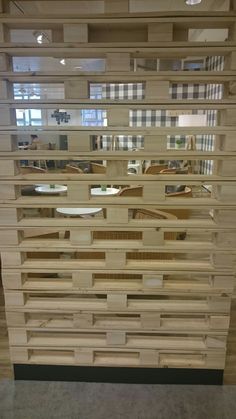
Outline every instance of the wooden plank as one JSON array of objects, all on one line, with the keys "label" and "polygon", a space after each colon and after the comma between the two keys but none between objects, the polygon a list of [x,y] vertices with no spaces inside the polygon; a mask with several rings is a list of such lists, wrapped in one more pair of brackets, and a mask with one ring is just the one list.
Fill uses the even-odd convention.
[{"label": "wooden plank", "polygon": [[[169,94],[170,89],[170,85],[168,81],[146,81],[145,92],[145,100],[162,100],[160,99],[166,100],[170,99],[170,92]],[[144,102],[145,104],[145,101],[141,101]]]},{"label": "wooden plank", "polygon": [[110,52],[112,53],[106,53],[106,70],[107,72],[116,71],[130,71],[130,54],[125,52],[121,53]]},{"label": "wooden plank", "polygon": [[93,276],[91,272],[83,272],[79,271],[81,272],[73,272],[72,274],[73,286],[76,288],[92,288],[93,286]]},{"label": "wooden plank", "polygon": [[173,24],[171,23],[159,23],[158,25],[154,23],[149,23],[148,26],[148,42],[161,42],[172,41],[173,39]]},{"label": "wooden plank", "polygon": [[63,26],[63,39],[65,43],[70,42],[76,42],[87,43],[88,41],[88,24],[86,23],[64,23]]},{"label": "wooden plank", "polygon": [[10,245],[11,246],[17,245],[21,242],[22,238],[22,235],[20,231],[14,230],[1,230],[0,233],[0,246],[4,246],[5,247]]},{"label": "wooden plank", "polygon": [[19,167],[19,165],[13,160],[3,160],[5,161],[1,161],[0,170],[0,176],[12,175],[12,176],[16,175],[20,172]]},{"label": "wooden plank", "polygon": [[56,310],[60,312],[79,310],[84,310],[89,311],[94,310],[103,312],[108,310],[110,312],[116,311],[123,312],[153,312],[186,313],[207,313],[228,314],[230,310],[230,297],[218,296],[211,295],[197,296],[193,295],[191,299],[185,297],[181,295],[175,295],[168,298],[161,298],[157,295],[149,297],[147,293],[143,299],[135,298],[135,293],[131,295],[126,293],[118,294],[110,292],[106,294],[103,291],[103,298],[97,298],[95,294],[90,294],[84,298],[79,289],[77,298],[71,298],[71,294],[67,292],[63,292],[63,299],[60,298],[58,291],[49,291],[49,297],[45,291],[17,291],[5,290],[5,301],[7,309],[11,311],[17,309],[21,310],[33,311],[37,310],[44,311]]},{"label": "wooden plank", "polygon": [[0,78],[12,82],[48,82],[53,84],[56,83],[75,80],[76,81],[84,80],[90,83],[99,83],[132,82],[131,83],[149,81],[166,81],[178,83],[224,83],[235,82],[235,70],[223,70],[218,72],[214,71],[205,71],[203,70],[197,73],[194,71],[183,71],[160,71],[156,72],[152,71],[145,72],[141,71],[135,72],[131,71],[109,72],[101,71],[103,72],[81,72],[77,73],[70,71],[50,72],[52,71],[41,71],[29,72],[31,71],[20,72],[0,71]]},{"label": "wooden plank", "polygon": [[65,80],[64,85],[65,99],[70,101],[70,99],[77,99],[75,100],[82,99],[89,99],[89,85],[87,81],[85,80]]},{"label": "wooden plank", "polygon": [[104,0],[104,13],[110,13],[108,14],[115,13],[120,13],[118,14],[125,13],[129,13],[129,0]]},{"label": "wooden plank", "polygon": [[[129,43],[129,48],[126,43],[116,43],[115,47],[110,45],[110,43],[73,43],[75,44],[63,43],[45,44],[39,47],[39,46],[29,43],[26,48],[24,44],[2,43],[0,46],[0,53],[7,54],[11,56],[52,56],[58,55],[70,58],[103,58],[109,54],[130,54],[134,58],[154,57],[167,58],[191,56],[206,56],[213,55],[225,56],[235,51],[235,43],[230,41],[226,42],[213,42],[209,43],[203,42],[175,42],[174,47],[172,42],[167,42],[163,43],[153,42],[150,48],[147,43],[135,42],[133,44]],[[125,63],[118,67],[122,70],[128,70],[128,64],[126,59]],[[5,66],[3,66],[2,71],[6,71],[7,70]],[[112,71],[107,66],[106,71]],[[232,65],[230,69],[235,69]],[[116,66],[116,71],[119,69]]]},{"label": "wooden plank", "polygon": [[13,136],[5,134],[0,134],[0,151],[15,151],[17,148],[17,140],[16,136]]},{"label": "wooden plank", "polygon": [[193,315],[189,314],[182,315],[166,313],[145,312],[139,313],[117,313],[83,312],[74,314],[69,312],[65,313],[43,312],[28,312],[24,313],[15,311],[7,311],[6,314],[8,327],[26,326],[28,331],[39,327],[42,330],[60,331],[77,330],[91,331],[91,328],[99,331],[110,330],[116,330],[137,331],[145,333],[147,329],[149,334],[155,333],[156,330],[160,330],[177,334],[185,333],[191,331],[191,334],[207,332],[209,336],[217,331],[217,335],[226,335],[229,324],[229,315]]},{"label": "wooden plank", "polygon": [[72,245],[83,245],[89,245],[89,247],[92,243],[92,236],[91,231],[90,231],[86,229],[78,229],[76,230],[71,230],[70,233],[70,241]]},{"label": "wooden plank", "polygon": [[84,132],[76,134],[70,133],[67,137],[68,147],[68,151],[71,152],[89,152],[92,150],[91,145],[91,141],[90,136],[88,133]]},{"label": "wooden plank", "polygon": [[[0,99],[1,110],[3,113],[9,109],[4,105],[9,105],[10,110],[15,109],[31,109],[33,105],[34,109],[50,109],[53,107],[63,107],[66,109],[102,109],[107,110],[108,114],[111,112],[111,119],[116,117],[112,114],[115,110],[120,112],[123,117],[123,120],[119,117],[121,121],[117,126],[125,127],[126,125],[127,115],[123,112],[132,109],[160,110],[159,109],[173,110],[172,116],[178,116],[181,109],[183,114],[187,112],[186,108],[191,109],[197,109],[201,106],[203,110],[211,109],[221,110],[225,110],[225,118],[222,117],[222,125],[233,125],[233,121],[235,116],[236,107],[235,98],[225,99],[172,99],[167,96],[167,90],[165,86],[169,82],[152,82],[149,84],[163,85],[162,88],[155,92],[154,87],[151,93],[149,87],[146,93],[150,95],[153,94],[153,98],[148,98],[141,101],[138,99],[120,100],[117,105],[117,99],[91,99],[86,97],[78,103],[78,100],[74,98],[41,100],[37,99],[27,100]],[[8,125],[14,122],[8,117],[10,123],[6,124],[6,120],[2,116],[2,121],[1,125]],[[85,96],[86,94],[87,88],[83,87],[80,91],[79,95]],[[68,95],[70,94],[76,96],[76,89],[72,94],[68,88]],[[155,97],[159,94],[166,97],[161,98]],[[77,81],[73,81],[73,85],[77,85]],[[230,106],[230,109],[226,109]],[[203,125],[202,129],[205,129]]]}]

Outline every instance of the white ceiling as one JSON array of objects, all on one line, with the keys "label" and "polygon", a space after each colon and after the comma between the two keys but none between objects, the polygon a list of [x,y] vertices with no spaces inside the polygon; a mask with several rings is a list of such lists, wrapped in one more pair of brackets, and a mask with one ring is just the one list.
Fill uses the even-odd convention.
[{"label": "white ceiling", "polygon": [[[103,13],[104,9],[104,0],[80,0],[74,1],[68,0],[46,1],[34,1],[16,0],[11,2],[11,11],[19,14],[21,9],[26,14],[56,14],[60,15],[71,14],[82,14]],[[229,9],[229,0],[203,0],[200,4],[193,7],[187,6],[184,0],[129,0],[130,12],[157,11],[179,11],[192,9],[201,11],[212,10],[224,11]]]}]

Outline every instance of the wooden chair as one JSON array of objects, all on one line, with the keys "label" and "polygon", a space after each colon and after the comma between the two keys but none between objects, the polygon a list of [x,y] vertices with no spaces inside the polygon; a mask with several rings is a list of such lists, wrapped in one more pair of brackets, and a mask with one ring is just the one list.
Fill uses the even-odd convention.
[{"label": "wooden chair", "polygon": [[[176,216],[179,219],[189,219],[191,214],[191,210],[186,208],[176,209],[168,208],[167,211],[172,214]],[[192,196],[192,189],[186,186],[184,191],[167,194],[167,197],[170,198],[191,198]]]},{"label": "wooden chair", "polygon": [[46,173],[47,171],[48,170],[35,166],[32,165],[28,166],[22,167],[21,166],[20,171],[22,174],[37,173]]},{"label": "wooden chair", "polygon": [[138,186],[132,187],[126,187],[121,190],[118,195],[121,196],[130,196],[128,197],[134,196],[138,196],[136,197],[142,196],[142,192],[143,188],[142,186]]},{"label": "wooden chair", "polygon": [[168,193],[167,196],[168,197],[179,197],[183,198],[192,197],[192,190],[191,188],[186,186],[184,191]]},{"label": "wooden chair", "polygon": [[83,172],[79,167],[70,165],[71,164],[67,164],[63,170],[61,171],[64,173],[77,173],[82,174]]},{"label": "wooden chair", "polygon": [[154,175],[159,173],[163,170],[168,169],[168,165],[166,164],[153,164],[155,165],[151,165],[146,168],[144,172],[146,174],[152,174]]},{"label": "wooden chair", "polygon": [[91,173],[98,174],[105,174],[106,172],[106,167],[101,164],[91,162]]},{"label": "wooden chair", "polygon": [[161,174],[176,174],[176,169],[168,168],[166,169],[164,169],[159,172]]}]

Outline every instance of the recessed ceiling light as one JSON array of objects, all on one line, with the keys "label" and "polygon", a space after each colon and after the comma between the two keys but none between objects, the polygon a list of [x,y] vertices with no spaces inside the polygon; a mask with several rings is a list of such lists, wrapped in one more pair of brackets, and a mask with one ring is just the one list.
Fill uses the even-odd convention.
[{"label": "recessed ceiling light", "polygon": [[82,66],[76,66],[73,68],[78,69],[82,69]]},{"label": "recessed ceiling light", "polygon": [[186,5],[193,6],[201,3],[202,0],[185,0]]},{"label": "recessed ceiling light", "polygon": [[60,64],[65,65],[66,65],[65,59],[64,58],[60,60]]}]

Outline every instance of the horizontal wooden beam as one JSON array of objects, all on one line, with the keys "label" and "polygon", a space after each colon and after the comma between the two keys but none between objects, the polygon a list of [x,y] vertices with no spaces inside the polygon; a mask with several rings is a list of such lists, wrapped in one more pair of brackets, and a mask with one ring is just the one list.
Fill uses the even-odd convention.
[{"label": "horizontal wooden beam", "polygon": [[[236,254],[236,249],[232,249],[229,245],[228,247],[222,246],[216,247],[213,243],[204,241],[182,241],[174,240],[166,241],[163,246],[145,246],[137,240],[105,240],[98,241],[87,246],[74,245],[67,241],[43,238],[41,239],[24,239],[17,247],[15,246],[0,245],[0,252],[15,252],[19,251],[26,252],[35,252],[33,251],[45,252],[45,247],[50,255],[50,252],[61,251],[65,252],[72,251],[88,251],[88,249],[93,253],[98,251],[102,251],[106,252],[108,246],[110,251],[118,252],[122,250],[129,251],[133,249],[138,253],[146,251],[159,253],[174,252],[177,254],[193,254],[201,252],[211,252],[223,254],[228,254],[230,248],[230,253]],[[1,229],[0,234],[1,236]]]},{"label": "horizontal wooden beam", "polygon": [[0,79],[8,80],[12,82],[19,82],[32,83],[39,82],[62,83],[66,80],[85,80],[91,83],[102,83],[100,82],[109,83],[114,82],[118,83],[131,82],[133,83],[138,82],[146,82],[146,80],[152,80],[176,82],[191,83],[189,82],[202,83],[224,83],[234,81],[236,77],[236,71],[197,71],[160,71],[156,72],[152,71],[120,72],[100,72],[66,71],[55,72],[48,71],[22,72],[0,72]]},{"label": "horizontal wooden beam", "polygon": [[66,135],[72,133],[86,132],[91,135],[151,135],[155,134],[176,135],[218,134],[225,135],[229,133],[236,133],[236,126],[219,125],[217,126],[189,127],[140,127],[127,127],[121,126],[117,127],[95,126],[94,127],[88,126],[55,126],[46,125],[36,126],[26,126],[22,127],[14,125],[0,125],[0,134],[40,134],[49,133]]},{"label": "horizontal wooden beam", "polygon": [[[204,228],[208,230],[217,231],[225,230],[227,228],[231,229],[235,226],[231,223],[227,222],[223,223],[222,220],[219,225],[212,219],[209,216],[204,219],[191,219],[163,220],[156,219],[154,220],[142,219],[141,224],[138,220],[130,220],[126,225],[127,229],[132,228],[133,230],[140,229],[140,223],[143,228],[158,228],[156,227],[164,228],[177,229],[181,231],[185,228],[189,228],[198,230]],[[3,222],[0,228],[9,230],[13,229],[22,230],[34,227],[35,228],[41,227],[50,228],[58,228],[64,231],[65,227],[65,218],[35,218],[25,218],[18,221],[19,222],[11,220]],[[106,229],[108,226],[120,230],[122,226],[121,224],[117,224],[115,219],[113,223],[107,224],[104,219],[94,218],[93,219],[67,218],[66,220],[66,224],[69,230],[70,229],[81,227],[97,227]],[[149,205],[148,206],[142,205],[142,208],[152,209],[160,209],[164,208],[159,205]],[[181,208],[178,204],[171,208]],[[9,207],[5,209],[9,212],[12,208]],[[165,209],[170,208],[167,204],[165,204]],[[29,208],[33,208],[32,204]],[[78,204],[73,206],[78,207]]]},{"label": "horizontal wooden beam", "polygon": [[33,185],[37,180],[42,184],[48,184],[48,180],[60,180],[66,185],[73,185],[75,182],[77,186],[85,184],[88,185],[96,183],[103,184],[105,179],[110,182],[122,183],[123,182],[132,183],[132,185],[140,185],[151,182],[162,185],[170,184],[175,185],[181,183],[185,184],[186,182],[190,185],[209,186],[209,181],[212,186],[223,185],[227,185],[235,187],[236,178],[236,174],[231,176],[220,176],[200,174],[166,174],[146,175],[148,174],[137,175],[130,177],[130,175],[125,176],[109,177],[105,175],[84,173],[82,174],[76,174],[50,173],[43,173],[43,177],[39,174],[34,173],[25,175],[21,174],[14,176],[9,176],[7,173],[5,177],[0,177],[0,187],[3,185]]},{"label": "horizontal wooden beam", "polygon": [[194,160],[199,159],[226,160],[236,160],[236,152],[223,151],[203,151],[199,150],[193,151],[183,149],[183,150],[170,149],[165,152],[154,152],[136,151],[135,153],[131,151],[102,151],[80,152],[73,152],[61,150],[24,150],[8,152],[0,152],[0,160],[20,160],[34,158],[38,160],[42,160],[50,156],[50,159],[61,160],[66,158],[72,160],[128,160],[132,159],[141,160],[164,160],[177,159],[182,160],[188,158]]},{"label": "horizontal wooden beam", "polygon": [[229,42],[204,42],[200,43],[194,42],[176,42],[154,43],[151,46],[147,43],[141,43],[139,42],[127,45],[126,43],[121,44],[119,43],[115,44],[105,43],[107,44],[99,43],[95,44],[91,43],[71,44],[62,43],[58,44],[43,44],[43,46],[38,46],[38,44],[18,44],[0,43],[0,53],[4,53],[13,56],[48,56],[58,58],[64,57],[65,58],[106,58],[106,54],[111,53],[130,53],[133,58],[156,57],[164,57],[168,58],[177,57],[218,55],[225,56],[236,50],[236,46],[235,42],[227,41]]},{"label": "horizontal wooden beam", "polygon": [[[87,184],[94,183],[103,184],[105,180],[109,181],[111,183],[119,183],[130,182],[130,175],[124,176],[106,176],[106,174],[91,174],[87,173],[77,174],[63,173],[47,172],[42,175],[36,173],[20,174],[11,177],[7,172],[5,176],[0,178],[0,185],[4,185],[8,184],[13,185],[28,185],[37,183],[44,184],[53,183],[50,181],[59,181],[67,184],[70,183],[79,182]],[[152,182],[156,182],[172,184],[187,183],[193,185],[200,185],[202,186],[212,184],[213,186],[216,184],[224,184],[229,181],[234,183],[236,180],[236,175],[228,176],[218,176],[211,174],[190,174],[163,174],[149,175],[145,174],[132,176],[132,184],[138,184],[145,181]]]},{"label": "horizontal wooden beam", "polygon": [[108,110],[112,108],[118,111],[121,109],[158,109],[175,109],[179,110],[184,109],[206,109],[215,110],[228,109],[229,105],[232,109],[236,109],[236,99],[209,99],[199,100],[163,99],[126,100],[108,99],[61,99],[57,100],[49,99],[42,100],[38,99],[32,100],[22,100],[0,99],[0,110],[5,109],[4,105],[8,105],[9,109],[44,109],[59,108],[63,107],[67,109],[103,109]]}]

